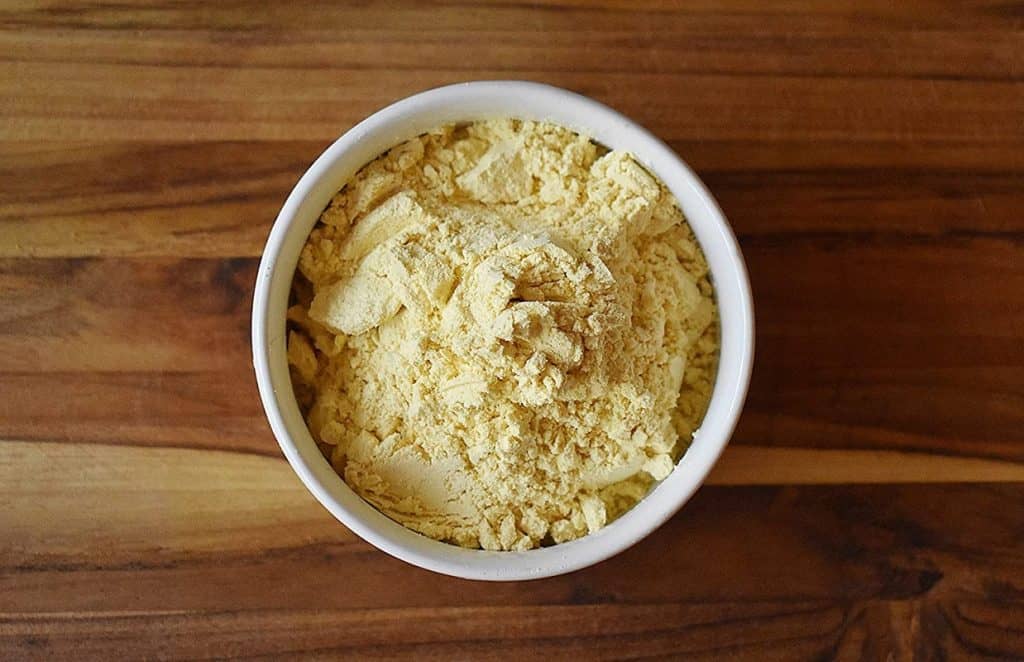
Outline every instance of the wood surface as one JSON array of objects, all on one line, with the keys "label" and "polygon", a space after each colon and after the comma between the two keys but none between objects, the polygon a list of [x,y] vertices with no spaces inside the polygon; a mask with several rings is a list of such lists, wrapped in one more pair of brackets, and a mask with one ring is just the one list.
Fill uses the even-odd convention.
[{"label": "wood surface", "polygon": [[[610,1],[314,4],[34,2],[0,1],[0,659],[414,658],[421,659],[595,659],[655,657],[706,659],[945,659],[1024,658],[1024,4],[1010,0],[976,2]],[[732,443],[704,489],[661,530],[617,558],[568,576],[526,583],[477,584],[423,572],[378,552],[339,525],[308,495],[284,461],[261,413],[250,362],[249,315],[256,264],[270,224],[293,183],[328,142],[374,110],[411,93],[448,82],[516,77],[553,83],[596,97],[646,125],[684,156],[714,192],[735,228],[749,266],[757,313],[757,356],[748,404]]]}]

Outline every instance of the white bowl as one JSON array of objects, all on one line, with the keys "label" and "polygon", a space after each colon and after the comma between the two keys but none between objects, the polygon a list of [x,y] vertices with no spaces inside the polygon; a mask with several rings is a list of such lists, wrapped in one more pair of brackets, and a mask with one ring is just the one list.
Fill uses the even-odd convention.
[{"label": "white bowl", "polygon": [[[253,356],[259,391],[271,427],[289,463],[312,494],[344,525],[378,548],[411,564],[449,575],[480,580],[524,580],[567,573],[607,559],[647,536],[676,512],[702,483],[727,443],[741,410],[750,376],[753,353],[753,311],[746,270],[734,236],[718,205],[696,175],[663,142],[629,119],[592,99],[555,87],[522,81],[485,81],[451,85],[408,97],[368,117],[332,144],[303,175],[283,205],[269,236],[256,281],[252,323]],[[498,552],[466,549],[439,542],[409,530],[377,511],[348,487],[322,455],[305,424],[292,389],[286,357],[286,312],[290,287],[300,251],[327,202],[354,173],[386,150],[440,125],[497,117],[512,117],[546,121],[573,129],[608,147],[626,150],[666,184],[676,197],[707,258],[719,307],[721,330],[721,353],[712,399],[700,429],[674,471],[633,508],[600,531],[563,544],[521,552]]]}]

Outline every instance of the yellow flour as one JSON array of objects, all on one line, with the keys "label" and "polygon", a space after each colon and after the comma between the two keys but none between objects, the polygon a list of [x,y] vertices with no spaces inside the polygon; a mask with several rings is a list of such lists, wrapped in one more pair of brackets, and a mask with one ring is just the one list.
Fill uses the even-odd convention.
[{"label": "yellow flour", "polygon": [[444,128],[402,144],[360,170],[334,198],[304,247],[295,284],[288,349],[293,379],[312,434],[347,483],[382,512],[410,528],[437,539],[492,550],[524,549],[574,539],[598,529],[643,497],[652,481],[667,477],[701,419],[709,397],[717,353],[716,316],[705,260],[672,196],[625,152],[605,152],[586,138],[549,124],[503,120]]}]

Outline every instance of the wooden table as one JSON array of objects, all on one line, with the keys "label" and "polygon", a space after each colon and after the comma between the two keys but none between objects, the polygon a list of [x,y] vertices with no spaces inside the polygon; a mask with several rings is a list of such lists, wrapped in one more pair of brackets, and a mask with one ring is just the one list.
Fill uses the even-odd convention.
[{"label": "wooden table", "polygon": [[[0,599],[0,659],[273,657],[568,658],[675,656],[716,659],[1024,657],[1024,23],[1019,4],[870,0],[856,3],[658,2],[465,3],[441,9],[414,2],[318,8],[298,0],[282,3],[46,4],[9,0],[0,6]],[[261,413],[250,362],[249,315],[256,264],[271,221],[298,176],[327,143],[370,112],[411,93],[452,81],[525,77],[577,90],[619,108],[669,142],[703,177],[732,221],[749,264],[757,311],[757,359],[748,405],[731,446],[708,485],[666,527],[615,559],[568,576],[528,583],[474,584],[422,571],[380,553],[337,524],[306,492],[283,459]]]}]

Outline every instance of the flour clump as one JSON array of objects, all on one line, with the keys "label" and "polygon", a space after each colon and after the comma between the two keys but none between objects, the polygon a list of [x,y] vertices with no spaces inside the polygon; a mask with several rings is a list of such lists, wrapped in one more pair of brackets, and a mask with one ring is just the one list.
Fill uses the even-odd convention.
[{"label": "flour clump", "polygon": [[605,150],[583,136],[547,123],[499,120],[438,129],[402,144],[361,169],[331,201],[302,251],[289,314],[288,356],[295,389],[312,435],[348,485],[387,516],[424,535],[463,546],[497,550],[519,550],[575,539],[597,530],[640,500],[654,481],[666,478],[698,427],[710,396],[717,356],[717,313],[704,257],[672,194],[626,152]]}]

